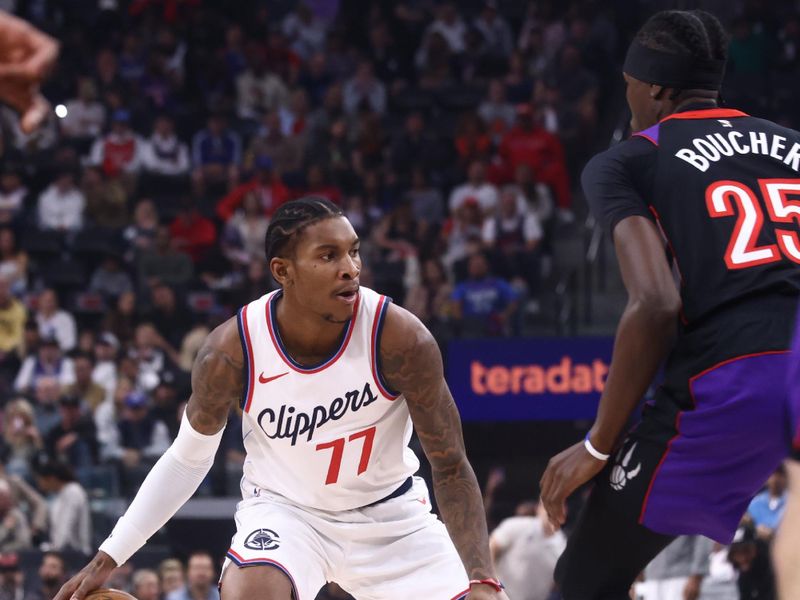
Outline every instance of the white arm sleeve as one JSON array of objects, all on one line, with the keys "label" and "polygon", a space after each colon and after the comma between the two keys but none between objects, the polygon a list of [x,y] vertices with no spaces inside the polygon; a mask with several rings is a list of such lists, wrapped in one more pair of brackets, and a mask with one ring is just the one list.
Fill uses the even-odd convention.
[{"label": "white arm sleeve", "polygon": [[211,436],[199,433],[192,427],[184,413],[179,432],[174,442],[152,468],[125,514],[120,518],[111,534],[101,545],[99,549],[109,555],[119,565],[124,564],[157,531],[163,526],[194,493],[211,468],[224,429]]}]

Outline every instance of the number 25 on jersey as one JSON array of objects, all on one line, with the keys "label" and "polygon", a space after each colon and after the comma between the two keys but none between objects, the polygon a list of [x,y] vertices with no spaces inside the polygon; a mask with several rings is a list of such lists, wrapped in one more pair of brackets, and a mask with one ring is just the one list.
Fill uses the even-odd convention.
[{"label": "number 25 on jersey", "polygon": [[[759,179],[758,183],[771,221],[776,225],[775,230],[777,244],[757,245],[757,241],[764,223],[764,215],[760,204],[753,190],[740,182],[726,180],[715,182],[707,188],[705,196],[708,212],[713,217],[728,217],[737,214],[735,226],[725,254],[725,261],[729,269],[741,269],[778,261],[783,257],[800,264],[800,239],[797,234],[800,229],[800,179]],[[779,224],[788,224],[789,228],[784,228]],[[790,196],[799,198],[794,201]]]}]

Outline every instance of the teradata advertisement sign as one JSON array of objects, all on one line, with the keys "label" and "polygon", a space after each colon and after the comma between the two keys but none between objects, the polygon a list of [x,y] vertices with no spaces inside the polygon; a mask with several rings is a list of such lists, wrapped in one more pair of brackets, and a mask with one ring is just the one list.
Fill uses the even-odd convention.
[{"label": "teradata advertisement sign", "polygon": [[613,342],[612,337],[576,337],[572,338],[539,338],[483,340],[457,340],[449,343],[447,360],[447,375],[449,384],[463,419],[469,421],[556,420],[589,419],[594,417],[610,364]]}]

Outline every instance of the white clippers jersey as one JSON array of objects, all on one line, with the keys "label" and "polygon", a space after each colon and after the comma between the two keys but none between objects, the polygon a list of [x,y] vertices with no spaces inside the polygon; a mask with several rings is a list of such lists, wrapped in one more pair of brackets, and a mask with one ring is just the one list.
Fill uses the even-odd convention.
[{"label": "white clippers jersey", "polygon": [[418,460],[408,445],[412,432],[412,425],[405,399],[392,393],[382,379],[378,367],[377,351],[383,322],[390,299],[362,286],[354,306],[354,317],[349,321],[339,348],[327,361],[313,366],[299,365],[283,348],[276,322],[276,303],[282,292],[271,292],[239,310],[238,322],[246,366],[243,400],[243,436],[246,453],[242,491],[244,498],[254,497],[262,489],[277,493],[300,505],[330,511],[348,510],[365,506],[385,498],[402,485],[419,467]]}]

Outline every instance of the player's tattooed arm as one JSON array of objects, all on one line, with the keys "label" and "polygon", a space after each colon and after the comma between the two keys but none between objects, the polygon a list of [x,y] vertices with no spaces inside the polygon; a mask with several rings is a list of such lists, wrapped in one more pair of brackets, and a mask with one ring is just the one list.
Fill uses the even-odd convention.
[{"label": "player's tattooed arm", "polygon": [[230,409],[236,406],[242,396],[244,362],[236,318],[232,318],[217,328],[207,337],[196,358],[192,371],[192,393],[187,406],[187,415],[192,426],[196,431],[208,435],[216,434],[225,425]]},{"label": "player's tattooed arm", "polygon": [[484,508],[479,485],[466,455],[458,411],[444,377],[441,353],[432,335],[418,319],[402,308],[390,304],[382,335],[380,349],[382,374],[391,388],[405,396],[415,428],[432,468],[434,491],[442,518],[471,579],[482,579],[495,577],[491,562]]}]

